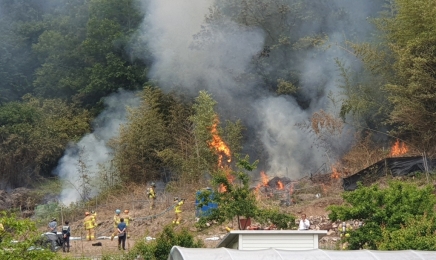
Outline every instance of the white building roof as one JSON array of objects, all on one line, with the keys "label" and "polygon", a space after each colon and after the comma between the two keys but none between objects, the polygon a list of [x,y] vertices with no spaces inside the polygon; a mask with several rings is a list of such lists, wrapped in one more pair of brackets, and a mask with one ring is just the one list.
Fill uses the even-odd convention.
[{"label": "white building roof", "polygon": [[306,249],[304,250],[318,248],[318,239],[327,234],[327,230],[307,230],[303,231],[293,230],[231,230],[217,246],[218,247],[232,248],[234,249],[247,250],[250,248],[255,250],[272,248],[285,250],[294,249]]},{"label": "white building roof", "polygon": [[436,260],[436,251],[417,251],[413,250],[395,251],[356,250],[346,250],[342,251],[314,249],[312,250],[281,250],[277,249],[255,250],[240,250],[224,248],[186,248],[174,246],[171,250],[168,260],[262,260],[266,259],[271,260],[292,260],[296,259],[317,260],[347,260],[351,259],[356,260],[389,260],[393,259],[398,260]]}]

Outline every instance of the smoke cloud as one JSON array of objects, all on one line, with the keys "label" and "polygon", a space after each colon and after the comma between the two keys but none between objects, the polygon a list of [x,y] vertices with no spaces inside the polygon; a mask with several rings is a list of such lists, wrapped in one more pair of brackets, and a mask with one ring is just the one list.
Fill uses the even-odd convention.
[{"label": "smoke cloud", "polygon": [[[110,139],[117,136],[119,132],[120,125],[126,123],[127,117],[127,107],[135,107],[139,105],[140,100],[134,93],[122,90],[104,99],[104,103],[107,108],[97,117],[93,123],[93,132],[84,136],[77,144],[72,145],[65,151],[64,155],[60,160],[54,173],[60,177],[63,182],[63,188],[60,197],[60,201],[67,205],[73,202],[80,201],[94,196],[99,193],[98,186],[96,182],[99,170],[103,167],[108,165],[113,157],[112,151],[107,144]],[[87,178],[91,182],[85,185],[83,181],[80,177],[83,174],[87,174]],[[84,186],[90,188],[89,192],[83,190]]]},{"label": "smoke cloud", "polygon": [[[345,46],[345,40],[364,38],[372,28],[366,20],[368,16],[376,14],[380,7],[382,1],[349,1],[331,0],[323,6],[312,5],[312,12],[322,14],[327,5],[330,9],[331,15],[324,19],[307,20],[295,33],[303,37],[321,33],[327,35],[329,40],[323,47],[303,50],[297,54],[296,60],[299,73],[299,100],[289,96],[285,98],[269,91],[260,77],[246,77],[247,73],[253,72],[252,57],[261,53],[268,35],[261,28],[249,27],[242,27],[219,13],[213,12],[214,0],[143,0],[142,4],[147,15],[138,35],[149,48],[154,60],[149,76],[159,82],[160,86],[167,89],[177,89],[195,96],[201,88],[208,90],[218,102],[219,113],[227,119],[241,118],[249,129],[245,152],[253,154],[255,143],[260,141],[262,147],[260,168],[269,174],[298,178],[316,170],[325,163],[332,165],[334,158],[325,158],[326,150],[315,146],[313,136],[297,125],[309,120],[313,113],[321,109],[333,112],[338,112],[328,98],[328,94],[339,95],[338,85],[339,75],[335,59],[356,70],[360,70],[360,64],[355,57],[343,49],[334,46]],[[344,152],[350,144],[346,136],[339,136],[331,140],[337,156]],[[281,70],[282,63],[271,60],[267,69],[272,72]],[[205,23],[206,17],[215,19],[213,23]],[[302,102],[309,105],[302,106]]]}]

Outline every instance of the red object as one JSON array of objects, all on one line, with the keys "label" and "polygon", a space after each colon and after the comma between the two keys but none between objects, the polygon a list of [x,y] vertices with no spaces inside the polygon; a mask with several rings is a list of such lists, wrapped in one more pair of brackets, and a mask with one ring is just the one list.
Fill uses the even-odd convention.
[{"label": "red object", "polygon": [[244,230],[251,225],[251,219],[249,218],[247,219],[241,219],[239,220],[240,224],[240,226],[241,230]]}]

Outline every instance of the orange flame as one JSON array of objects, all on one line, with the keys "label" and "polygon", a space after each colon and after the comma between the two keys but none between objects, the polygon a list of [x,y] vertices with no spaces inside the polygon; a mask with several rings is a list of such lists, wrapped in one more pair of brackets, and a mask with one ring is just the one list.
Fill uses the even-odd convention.
[{"label": "orange flame", "polygon": [[338,170],[337,170],[335,166],[332,166],[332,171],[331,178],[334,179],[338,179],[340,178],[340,174]]},{"label": "orange flame", "polygon": [[229,148],[224,142],[219,135],[217,128],[219,121],[218,117],[215,117],[214,123],[213,124],[211,128],[212,139],[213,140],[208,143],[210,147],[215,149],[218,153],[218,163],[219,167],[223,167],[222,163],[223,155],[224,153],[228,158],[227,162],[228,161],[230,164],[231,160],[231,153]]},{"label": "orange flame", "polygon": [[283,184],[280,180],[277,182],[278,188],[280,190],[284,189],[284,185]]},{"label": "orange flame", "polygon": [[[224,170],[226,175],[226,177],[229,183],[232,184],[234,182],[235,178],[235,176],[231,175],[230,172],[231,172],[230,168],[226,167]],[[227,187],[223,184],[221,183],[218,189],[218,191],[222,193],[227,191]]]},{"label": "orange flame", "polygon": [[264,186],[268,186],[268,176],[264,173],[266,172],[261,171],[263,172],[260,172],[262,184]]},{"label": "orange flame", "polygon": [[223,184],[220,184],[220,188],[219,186],[218,191],[221,193],[223,193],[227,191],[226,185],[225,187]]},{"label": "orange flame", "polygon": [[390,156],[397,156],[402,155],[408,152],[408,147],[403,143],[398,140],[397,140],[391,149]]}]

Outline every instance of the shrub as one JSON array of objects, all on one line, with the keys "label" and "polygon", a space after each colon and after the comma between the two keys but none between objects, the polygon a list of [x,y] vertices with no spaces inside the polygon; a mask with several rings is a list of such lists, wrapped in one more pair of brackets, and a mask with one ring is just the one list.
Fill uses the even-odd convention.
[{"label": "shrub", "polygon": [[128,259],[135,259],[136,256],[139,255],[144,259],[157,260],[167,260],[171,249],[174,246],[178,246],[190,248],[199,248],[203,246],[202,241],[197,240],[191,235],[187,229],[182,229],[176,232],[173,225],[167,225],[164,229],[160,235],[154,240],[150,242],[143,241],[136,243],[133,249],[129,253],[126,257]]},{"label": "shrub", "polygon": [[[361,249],[359,248],[378,249],[381,244],[386,248],[391,246],[383,242],[385,238],[390,238],[390,233],[406,235],[418,231],[406,230],[415,228],[411,224],[415,218],[419,218],[426,215],[429,220],[434,221],[434,215],[433,210],[436,203],[436,198],[433,192],[433,187],[429,185],[421,188],[414,184],[393,181],[384,189],[380,189],[378,185],[373,185],[369,187],[363,187],[360,183],[357,190],[343,194],[345,205],[332,205],[327,208],[332,211],[329,215],[331,220],[353,220],[358,219],[363,222],[363,226],[356,230],[350,232],[350,237],[345,239],[349,245],[349,249]],[[403,244],[404,248],[396,248],[399,249],[412,249],[411,244]]]},{"label": "shrub", "polygon": [[3,211],[0,216],[0,223],[4,225],[4,230],[0,232],[0,259],[50,259],[56,259],[56,254],[49,249],[45,248],[34,250],[28,250],[32,247],[37,246],[37,241],[41,239],[41,234],[37,231],[35,223],[27,219],[17,219],[15,215],[8,215]]},{"label": "shrub", "polygon": [[436,251],[436,244],[433,242],[436,241],[436,226],[435,217],[430,217],[425,215],[423,216],[418,216],[415,218],[411,218],[407,220],[405,225],[401,227],[401,229],[391,232],[383,228],[381,243],[377,247],[381,250],[400,250],[404,249],[419,250],[427,250]]},{"label": "shrub", "polygon": [[[221,169],[213,177],[212,182],[215,186],[224,190],[214,191],[212,196],[212,190],[205,190],[201,192],[198,198],[200,202],[196,207],[200,208],[211,203],[217,203],[219,207],[210,210],[208,215],[201,217],[196,226],[200,228],[208,227],[206,223],[213,222],[222,223],[226,221],[232,220],[236,217],[252,218],[262,223],[267,223],[276,225],[280,229],[285,229],[289,228],[294,224],[295,218],[290,215],[282,213],[275,209],[259,209],[254,192],[249,186],[249,175],[246,173],[255,169],[258,162],[250,163],[248,155],[241,159],[237,155],[238,159],[237,166],[239,171],[232,171],[228,169]],[[241,229],[240,224],[238,220],[239,229]]]}]

